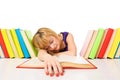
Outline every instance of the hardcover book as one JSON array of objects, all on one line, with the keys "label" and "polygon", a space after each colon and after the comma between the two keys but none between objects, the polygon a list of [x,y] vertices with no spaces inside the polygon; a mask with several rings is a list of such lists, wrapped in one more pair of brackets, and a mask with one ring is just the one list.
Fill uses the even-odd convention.
[{"label": "hardcover book", "polygon": [[[95,69],[98,68],[94,65],[89,61],[87,61],[89,60],[82,57],[79,57],[66,55],[64,54],[65,55],[56,56],[58,60],[64,69],[68,68],[68,69],[72,68],[70,69]],[[32,58],[24,62],[17,66],[17,68],[21,68],[36,69],[43,69],[44,67],[44,62],[43,62],[36,57],[34,58]]]}]

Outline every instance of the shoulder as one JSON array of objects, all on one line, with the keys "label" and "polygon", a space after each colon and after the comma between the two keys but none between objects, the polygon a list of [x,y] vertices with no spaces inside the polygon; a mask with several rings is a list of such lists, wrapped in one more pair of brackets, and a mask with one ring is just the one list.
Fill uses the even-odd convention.
[{"label": "shoulder", "polygon": [[72,34],[73,33],[69,33],[67,37],[67,40],[73,40],[74,38]]},{"label": "shoulder", "polygon": [[66,36],[66,41],[73,40],[74,38],[72,34],[73,33],[67,32],[61,32],[60,35],[61,33],[63,37]]}]

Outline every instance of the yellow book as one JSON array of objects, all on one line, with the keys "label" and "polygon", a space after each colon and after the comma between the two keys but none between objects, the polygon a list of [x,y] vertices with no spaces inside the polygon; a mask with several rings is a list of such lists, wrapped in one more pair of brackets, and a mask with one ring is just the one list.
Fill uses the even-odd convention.
[{"label": "yellow book", "polygon": [[6,30],[8,37],[8,38],[10,42],[12,48],[15,56],[16,58],[20,57],[18,55],[17,49],[14,43],[11,33],[9,29]]},{"label": "yellow book", "polygon": [[111,47],[107,57],[113,59],[118,46],[120,41],[120,28],[117,28],[116,31],[116,35],[115,36]]},{"label": "yellow book", "polygon": [[15,56],[13,51],[9,40],[6,32],[6,29],[1,29],[1,30],[5,44],[8,51],[8,53],[10,57],[10,58],[14,58]]},{"label": "yellow book", "polygon": [[26,34],[24,30],[21,30],[21,34],[25,43],[29,53],[31,57],[36,57],[34,52],[30,44]]},{"label": "yellow book", "polygon": [[19,42],[16,34],[15,29],[11,29],[10,32],[11,30],[12,37],[14,41],[15,45],[17,49],[17,53],[18,52],[20,58],[23,58],[24,56]]}]

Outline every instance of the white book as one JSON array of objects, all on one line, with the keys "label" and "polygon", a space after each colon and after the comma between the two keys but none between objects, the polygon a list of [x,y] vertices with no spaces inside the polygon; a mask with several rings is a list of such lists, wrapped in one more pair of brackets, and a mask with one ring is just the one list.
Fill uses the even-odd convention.
[{"label": "white book", "polygon": [[[56,57],[64,69],[66,68],[79,69],[96,69],[97,67],[90,62],[91,61],[87,61],[89,60],[82,57],[80,57],[65,55],[66,54],[62,55]],[[37,58],[32,58],[29,60],[24,62],[17,66],[17,68],[26,68],[39,69],[43,69],[44,67],[44,62],[43,62],[36,57]]]}]

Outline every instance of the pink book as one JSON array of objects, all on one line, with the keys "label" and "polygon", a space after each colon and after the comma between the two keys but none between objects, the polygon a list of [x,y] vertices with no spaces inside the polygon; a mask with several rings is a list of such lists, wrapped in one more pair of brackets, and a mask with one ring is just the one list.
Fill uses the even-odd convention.
[{"label": "pink book", "polygon": [[84,56],[88,47],[89,44],[93,34],[94,30],[88,30],[87,35],[84,41],[80,54],[80,56]]}]

